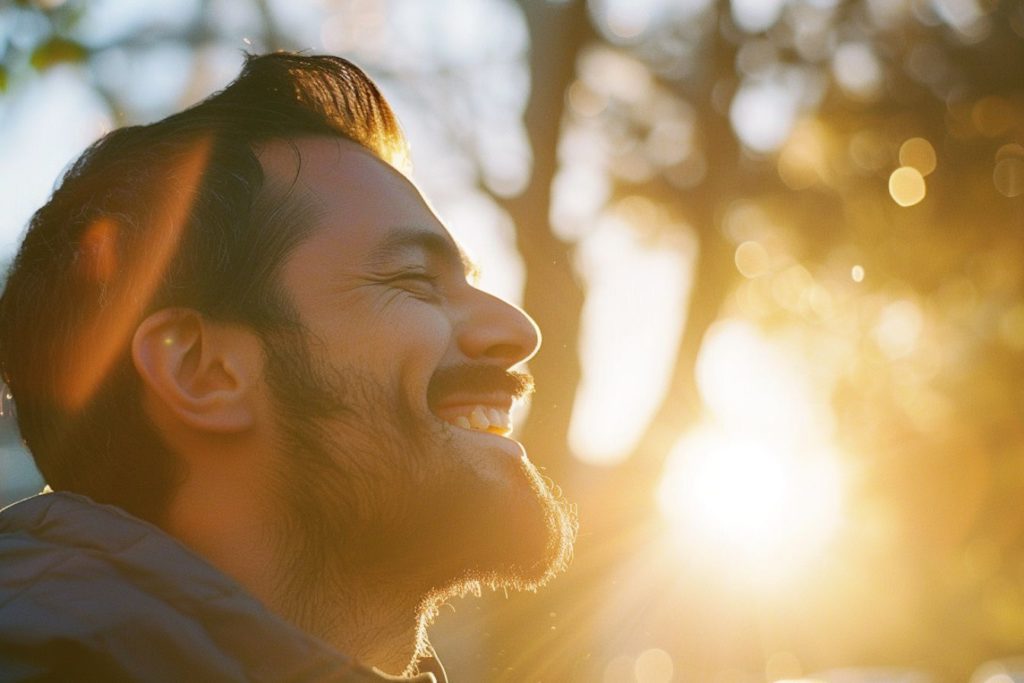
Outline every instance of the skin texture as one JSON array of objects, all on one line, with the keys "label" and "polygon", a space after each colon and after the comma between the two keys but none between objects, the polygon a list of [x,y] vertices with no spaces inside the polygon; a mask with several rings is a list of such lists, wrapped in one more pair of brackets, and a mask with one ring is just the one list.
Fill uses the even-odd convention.
[{"label": "skin texture", "polygon": [[327,137],[267,145],[260,157],[267,176],[308,204],[317,229],[285,259],[278,282],[294,310],[297,327],[263,337],[243,327],[212,321],[187,308],[159,311],[140,325],[133,342],[133,358],[146,387],[146,409],[188,473],[169,511],[167,528],[281,614],[363,662],[392,673],[410,672],[424,647],[424,625],[440,600],[481,584],[529,589],[542,583],[567,562],[574,526],[570,509],[557,500],[514,439],[452,426],[452,419],[478,403],[507,409],[524,390],[523,380],[507,372],[537,352],[540,332],[521,310],[472,286],[458,247],[407,178],[354,143]]}]

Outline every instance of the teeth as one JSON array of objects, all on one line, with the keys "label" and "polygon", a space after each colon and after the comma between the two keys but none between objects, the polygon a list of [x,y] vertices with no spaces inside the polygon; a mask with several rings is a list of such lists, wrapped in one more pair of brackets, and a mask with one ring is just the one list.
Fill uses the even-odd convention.
[{"label": "teeth", "polygon": [[488,432],[507,436],[511,431],[512,425],[509,413],[497,408],[478,405],[472,408],[468,414],[458,416],[453,419],[448,420],[450,424],[465,429]]},{"label": "teeth", "polygon": [[502,423],[502,419],[497,409],[492,407],[487,410],[487,415],[490,425],[499,425]]},{"label": "teeth", "polygon": [[469,417],[469,422],[474,429],[483,430],[490,426],[490,422],[484,410],[481,406],[477,406],[472,412]]}]

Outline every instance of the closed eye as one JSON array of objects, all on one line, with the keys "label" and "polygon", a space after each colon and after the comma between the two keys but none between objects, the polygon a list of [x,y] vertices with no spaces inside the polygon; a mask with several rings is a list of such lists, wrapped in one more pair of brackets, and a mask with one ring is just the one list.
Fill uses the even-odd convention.
[{"label": "closed eye", "polygon": [[409,271],[386,277],[382,281],[386,283],[394,283],[408,280],[424,282],[431,284],[435,284],[439,277],[425,272],[413,271]]},{"label": "closed eye", "polygon": [[389,278],[393,281],[395,280],[410,279],[433,282],[437,280],[437,276],[424,272],[406,272]]},{"label": "closed eye", "polygon": [[434,300],[438,294],[437,288],[439,276],[424,271],[412,270],[405,271],[382,277],[377,281],[382,284],[394,286],[424,300]]}]

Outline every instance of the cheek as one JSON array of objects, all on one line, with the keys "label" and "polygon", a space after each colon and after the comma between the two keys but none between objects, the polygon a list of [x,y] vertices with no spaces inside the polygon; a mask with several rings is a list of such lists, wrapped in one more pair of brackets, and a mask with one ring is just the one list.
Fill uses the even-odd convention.
[{"label": "cheek", "polygon": [[410,355],[442,355],[453,339],[454,329],[452,321],[443,308],[421,302],[410,301],[394,304],[383,309],[352,310],[321,326],[318,335],[324,342],[330,355],[373,364],[383,359],[391,363]]},{"label": "cheek", "polygon": [[417,360],[426,362],[435,367],[454,341],[454,327],[449,317],[438,307],[423,304],[398,314],[384,315],[375,320],[369,333],[366,343],[377,345],[377,351],[388,357],[393,362],[398,361],[404,365],[411,361],[414,365]]},{"label": "cheek", "polygon": [[386,387],[404,396],[414,410],[426,410],[426,385],[449,351],[455,340],[452,323],[441,310],[423,305],[420,310],[404,311],[402,315],[381,313],[362,329],[345,339],[343,354],[360,368],[381,379]]},{"label": "cheek", "polygon": [[[444,307],[415,300],[394,300],[387,306],[354,305],[313,327],[312,331],[320,343],[316,351],[338,369],[352,371],[370,380],[389,402],[397,401],[414,414],[426,411],[426,386],[455,342],[454,324]],[[392,410],[401,407],[393,405]]]},{"label": "cheek", "polygon": [[426,410],[426,387],[432,377],[448,354],[454,342],[453,330],[450,321],[442,315],[429,313],[410,317],[402,327],[392,327],[383,333],[391,335],[387,345],[392,352],[387,360],[400,374],[400,381],[416,400],[413,405]]}]

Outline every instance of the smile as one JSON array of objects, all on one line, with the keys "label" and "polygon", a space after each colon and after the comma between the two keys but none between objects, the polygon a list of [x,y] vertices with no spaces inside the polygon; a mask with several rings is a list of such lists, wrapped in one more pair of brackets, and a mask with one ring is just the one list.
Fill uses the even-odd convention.
[{"label": "smile", "polygon": [[485,432],[507,437],[512,431],[512,423],[509,411],[500,407],[477,404],[477,405],[453,407],[445,409],[439,417],[447,423],[459,428],[474,431]]}]

